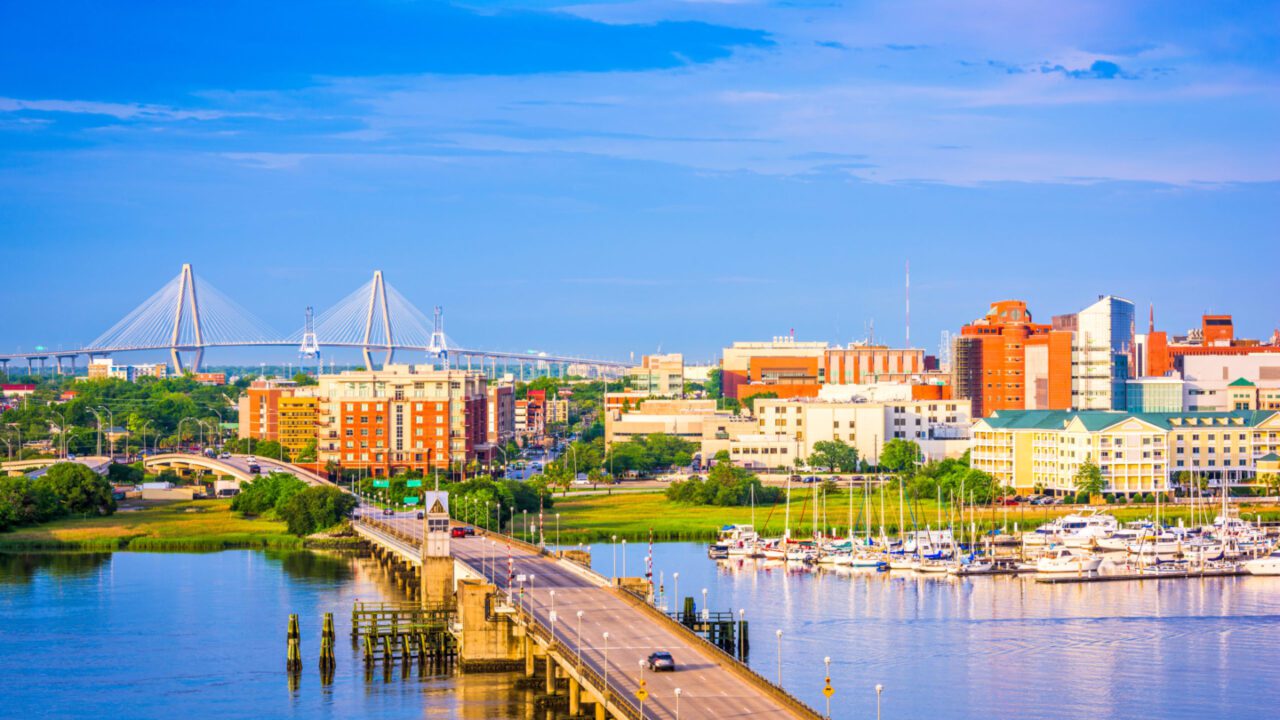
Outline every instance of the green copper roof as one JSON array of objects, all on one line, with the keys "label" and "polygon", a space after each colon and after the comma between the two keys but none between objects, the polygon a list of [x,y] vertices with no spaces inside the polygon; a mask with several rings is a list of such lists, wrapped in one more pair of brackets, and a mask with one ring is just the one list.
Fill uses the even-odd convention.
[{"label": "green copper roof", "polygon": [[1255,383],[1250,381],[1245,378],[1241,377],[1230,383],[1229,382],[1229,387],[1255,387]]},{"label": "green copper roof", "polygon": [[[1166,430],[1219,427],[1251,427],[1259,425],[1278,412],[1243,410],[1223,412],[1145,413],[1134,413],[1123,411],[1099,410],[1071,411],[1063,410],[999,410],[982,420],[994,429],[1034,429],[1057,430],[1065,428],[1072,420],[1078,419],[1088,431],[1104,430],[1132,418],[1139,420]],[[1239,424],[1230,423],[1223,425],[1203,421],[1220,419],[1240,419]],[[1199,420],[1201,424],[1190,424],[1190,420]],[[1175,424],[1175,419],[1182,419],[1182,424]]]},{"label": "green copper roof", "polygon": [[1280,461],[1280,456],[1275,453],[1269,453],[1257,459],[1257,462],[1275,462]]}]

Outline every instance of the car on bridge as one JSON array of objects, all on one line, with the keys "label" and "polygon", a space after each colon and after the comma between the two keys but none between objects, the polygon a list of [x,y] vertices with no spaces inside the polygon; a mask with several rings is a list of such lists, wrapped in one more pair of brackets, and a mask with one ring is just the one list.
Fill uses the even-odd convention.
[{"label": "car on bridge", "polygon": [[652,672],[673,672],[675,669],[674,659],[670,653],[666,651],[655,651],[648,656],[646,663]]}]

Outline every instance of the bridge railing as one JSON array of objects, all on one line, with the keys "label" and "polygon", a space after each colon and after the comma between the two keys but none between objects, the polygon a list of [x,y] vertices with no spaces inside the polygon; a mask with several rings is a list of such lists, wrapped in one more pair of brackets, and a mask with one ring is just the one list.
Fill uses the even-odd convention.
[{"label": "bridge railing", "polygon": [[777,700],[800,717],[812,720],[821,720],[824,716],[792,695],[783,687],[761,675],[729,653],[694,631],[653,606],[643,598],[628,590],[621,588],[614,588],[615,592],[627,602],[694,645],[707,651],[719,660],[721,665],[761,691]]}]

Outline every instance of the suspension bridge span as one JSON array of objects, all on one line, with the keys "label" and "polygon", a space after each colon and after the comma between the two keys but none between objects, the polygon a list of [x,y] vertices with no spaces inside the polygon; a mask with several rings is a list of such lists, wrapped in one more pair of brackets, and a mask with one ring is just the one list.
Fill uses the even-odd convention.
[{"label": "suspension bridge span", "polygon": [[375,358],[390,364],[397,353],[423,353],[431,362],[486,363],[535,363],[541,366],[583,365],[600,372],[628,367],[628,362],[533,351],[517,352],[478,349],[456,344],[444,333],[443,312],[437,305],[430,319],[386,281],[381,270],[374,271],[372,279],[318,315],[308,306],[303,327],[284,335],[202,279],[198,279],[190,264],[184,264],[179,274],[91,342],[75,349],[38,349],[27,352],[0,353],[0,367],[7,375],[9,362],[26,362],[29,372],[51,360],[60,375],[68,362],[73,373],[77,357],[92,359],[123,353],[167,351],[174,371],[199,370],[206,350],[218,348],[259,347],[296,347],[303,358],[318,359],[326,349],[360,349],[366,367],[375,368]]}]

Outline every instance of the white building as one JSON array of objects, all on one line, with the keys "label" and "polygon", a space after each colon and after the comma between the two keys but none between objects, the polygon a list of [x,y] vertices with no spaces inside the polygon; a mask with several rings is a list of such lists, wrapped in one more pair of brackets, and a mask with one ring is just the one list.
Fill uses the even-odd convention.
[{"label": "white building", "polygon": [[[1238,409],[1278,409],[1280,405],[1272,404],[1280,401],[1280,353],[1253,353],[1238,355],[1184,355],[1181,359],[1183,386],[1183,409],[1189,412],[1200,411],[1226,411]],[[1232,385],[1242,380],[1251,383],[1256,397],[1251,405],[1241,396],[1243,384]]]}]

